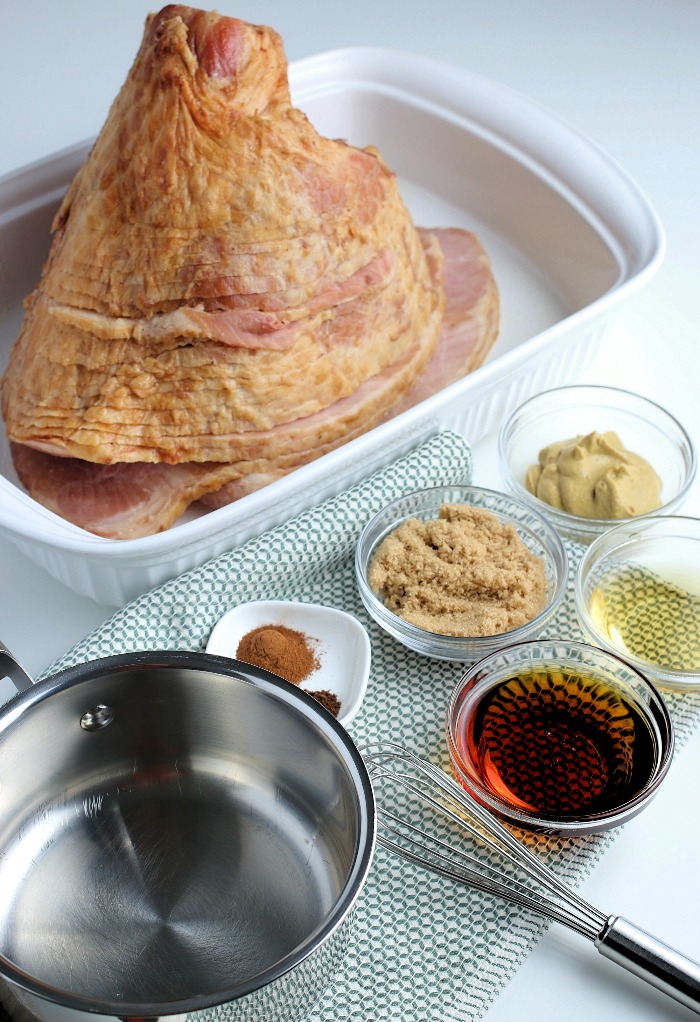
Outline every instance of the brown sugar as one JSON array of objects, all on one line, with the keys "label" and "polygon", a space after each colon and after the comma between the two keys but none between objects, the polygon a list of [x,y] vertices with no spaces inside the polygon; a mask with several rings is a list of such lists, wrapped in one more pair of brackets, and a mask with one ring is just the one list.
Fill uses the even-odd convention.
[{"label": "brown sugar", "polygon": [[379,546],[370,566],[369,577],[370,586],[392,612],[418,627],[433,633],[469,637],[493,635],[509,631],[533,619],[546,605],[547,586],[544,562],[525,546],[514,527],[482,508],[458,504],[443,504],[437,519],[422,521],[415,518],[407,520],[385,538]]},{"label": "brown sugar", "polygon": [[319,665],[312,645],[313,641],[301,632],[283,625],[270,625],[258,626],[243,636],[239,643],[236,653],[238,659],[272,672],[292,683],[298,684],[311,674]]}]

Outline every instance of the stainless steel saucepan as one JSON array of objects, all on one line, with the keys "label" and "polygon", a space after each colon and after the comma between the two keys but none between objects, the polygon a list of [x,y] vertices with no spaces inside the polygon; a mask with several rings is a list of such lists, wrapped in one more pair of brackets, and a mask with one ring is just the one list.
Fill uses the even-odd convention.
[{"label": "stainless steel saucepan", "polygon": [[304,1016],[335,976],[350,935],[353,907],[370,868],[375,843],[375,809],[371,784],[363,761],[345,730],[310,696],[272,674],[227,658],[188,652],[147,652],[114,656],[82,664],[35,684],[0,643],[0,675],[10,676],[18,692],[0,711],[0,975],[33,995],[74,1009],[124,1018],[164,1016],[215,1009],[217,1019],[294,1021]]}]

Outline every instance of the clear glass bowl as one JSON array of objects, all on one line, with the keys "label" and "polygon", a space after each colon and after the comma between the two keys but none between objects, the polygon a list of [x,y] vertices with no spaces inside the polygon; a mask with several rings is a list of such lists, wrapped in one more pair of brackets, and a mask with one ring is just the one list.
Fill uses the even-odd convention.
[{"label": "clear glass bowl", "polygon": [[574,595],[577,613],[585,636],[598,646],[622,656],[662,688],[687,689],[700,687],[700,519],[681,516],[647,516],[611,529],[593,542],[581,558],[574,581]]},{"label": "clear glass bowl", "polygon": [[481,803],[497,815],[520,826],[551,833],[582,834],[616,827],[638,813],[656,793],[670,766],[674,743],[673,724],[662,696],[644,676],[618,656],[583,643],[561,640],[543,640],[512,645],[482,659],[464,675],[451,694],[446,715],[446,736],[452,768],[458,781]]},{"label": "clear glass bowl", "polygon": [[546,516],[563,536],[586,544],[610,528],[636,518],[616,519],[583,518],[553,507],[531,494],[524,485],[528,468],[537,463],[540,450],[549,444],[593,432],[616,432],[627,449],[646,458],[662,479],[662,505],[654,514],[666,515],[678,510],[686,497],[695,477],[697,460],[694,444],[682,426],[673,416],[651,400],[619,388],[589,385],[563,387],[543,392],[527,400],[508,417],[501,427],[498,444],[500,468],[506,489],[516,497]]},{"label": "clear glass bowl", "polygon": [[[357,582],[361,598],[370,615],[392,636],[409,648],[427,657],[462,662],[471,662],[504,645],[534,636],[543,628],[559,607],[565,593],[568,577],[568,560],[562,541],[554,529],[539,513],[505,494],[472,486],[438,486],[415,491],[392,501],[373,517],[363,529],[356,548],[355,565]],[[525,624],[508,632],[478,637],[465,637],[445,635],[427,631],[394,614],[371,588],[368,578],[370,565],[377,548],[384,538],[407,519],[416,517],[422,520],[437,518],[440,507],[446,503],[458,503],[484,508],[503,522],[512,524],[526,547],[544,561],[547,586],[547,602],[542,612]]]}]

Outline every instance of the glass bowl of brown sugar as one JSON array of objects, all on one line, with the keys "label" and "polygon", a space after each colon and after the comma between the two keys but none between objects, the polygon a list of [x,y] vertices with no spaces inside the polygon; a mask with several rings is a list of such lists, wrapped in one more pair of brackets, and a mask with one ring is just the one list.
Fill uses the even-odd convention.
[{"label": "glass bowl of brown sugar", "polygon": [[481,487],[447,485],[413,491],[390,502],[365,525],[356,547],[355,566],[359,594],[370,615],[394,638],[416,652],[437,659],[472,662],[503,645],[533,637],[550,621],[563,600],[568,579],[568,558],[560,536],[542,515],[508,495]]}]

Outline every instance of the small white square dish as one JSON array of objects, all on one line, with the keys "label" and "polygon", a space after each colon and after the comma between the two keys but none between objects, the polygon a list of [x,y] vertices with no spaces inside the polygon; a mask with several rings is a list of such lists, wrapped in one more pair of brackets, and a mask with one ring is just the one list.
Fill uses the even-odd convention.
[{"label": "small white square dish", "polygon": [[[358,481],[442,428],[454,429],[473,443],[497,427],[505,414],[533,393],[574,380],[586,369],[607,334],[615,309],[654,274],[664,254],[664,235],[654,210],[634,182],[592,142],[534,103],[483,77],[427,58],[391,50],[360,48],[327,52],[290,65],[292,97],[320,132],[362,146],[374,144],[398,176],[403,196],[418,226],[463,226],[478,233],[492,262],[501,302],[501,333],[485,364],[460,381],[337,450],[226,507],[200,515],[191,512],[169,531],[134,540],[103,540],[61,519],[26,496],[14,472],[4,431],[0,432],[0,531],[26,555],[72,589],[103,604],[120,605],[151,588],[259,534]],[[49,248],[49,224],[65,190],[90,148],[89,141],[0,179],[0,373],[4,369],[21,320],[23,298],[33,289]]]},{"label": "small white square dish", "polygon": [[[340,704],[337,720],[344,726],[350,723],[360,708],[367,688],[371,659],[371,649],[367,632],[358,620],[349,613],[327,606],[299,602],[270,600],[244,603],[234,607],[220,618],[212,630],[206,648],[207,652],[246,661],[245,655],[237,656],[239,645],[245,637],[261,629],[278,629],[282,627],[302,637],[315,662],[309,674],[299,682],[299,686],[310,693],[329,693],[336,697]],[[284,677],[282,669],[272,671]],[[257,666],[271,667],[256,660]]]}]

